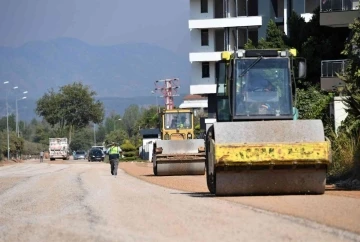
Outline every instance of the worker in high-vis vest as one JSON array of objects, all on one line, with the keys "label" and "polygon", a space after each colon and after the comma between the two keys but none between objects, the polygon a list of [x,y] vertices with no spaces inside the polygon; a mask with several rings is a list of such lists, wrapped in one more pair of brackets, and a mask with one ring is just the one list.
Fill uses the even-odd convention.
[{"label": "worker in high-vis vest", "polygon": [[109,159],[111,167],[111,174],[116,177],[117,175],[118,165],[120,156],[121,156],[122,151],[120,147],[116,146],[115,142],[112,142],[110,147],[107,151],[108,155],[109,155]]}]

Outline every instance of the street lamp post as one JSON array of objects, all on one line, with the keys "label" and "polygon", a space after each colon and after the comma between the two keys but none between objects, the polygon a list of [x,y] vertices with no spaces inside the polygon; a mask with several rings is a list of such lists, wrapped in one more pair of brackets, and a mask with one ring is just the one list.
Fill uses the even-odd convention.
[{"label": "street lamp post", "polygon": [[[16,130],[15,130],[17,134],[17,119],[18,118],[17,115],[17,101],[16,99],[16,103],[15,116],[15,125],[16,127],[15,128]],[[18,86],[16,86],[12,88],[15,90],[18,89]],[[17,96],[15,92],[15,97],[17,100]]]},{"label": "street lamp post", "polygon": [[[21,98],[20,99],[16,98],[16,129],[17,137],[19,137],[19,132],[20,134],[19,129],[19,123],[18,125],[19,121],[18,106],[17,102],[21,100],[26,99],[26,96],[25,96]],[[26,93],[28,92],[23,92]]]},{"label": "street lamp post", "polygon": [[[16,125],[15,130],[17,135],[17,127],[18,129],[17,124],[17,118],[18,120],[17,111],[17,96],[15,92],[16,105],[15,112],[15,127]],[[17,86],[13,87],[14,90],[19,88],[17,87],[19,86]]]},{"label": "street lamp post", "polygon": [[[17,102],[20,100],[26,99],[26,97],[25,96],[20,99],[18,99],[18,95],[16,94],[15,93],[16,102],[16,106],[15,104],[16,108],[15,112],[16,116],[16,122],[15,120],[16,125],[16,133],[18,138],[20,136],[19,127],[19,123],[18,125],[19,121],[18,106]],[[21,94],[27,94],[28,92],[29,91],[25,91]],[[14,89],[18,89],[18,86],[17,86],[15,87],[14,88]]]},{"label": "street lamp post", "polygon": [[[6,108],[7,116],[6,114],[7,118],[7,160],[10,160],[10,154],[9,150],[10,152],[9,137],[9,123],[8,116],[9,118],[8,107],[8,90],[6,90]],[[4,84],[8,84],[9,82],[10,81],[5,81]]]}]

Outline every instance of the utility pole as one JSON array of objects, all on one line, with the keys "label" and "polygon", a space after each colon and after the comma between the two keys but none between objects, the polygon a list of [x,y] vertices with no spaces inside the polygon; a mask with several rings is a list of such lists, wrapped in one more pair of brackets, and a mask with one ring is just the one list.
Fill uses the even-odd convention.
[{"label": "utility pole", "polygon": [[174,108],[174,104],[173,97],[176,96],[180,96],[177,94],[177,89],[181,87],[178,85],[179,81],[179,79],[177,78],[171,78],[173,79],[169,79],[159,80],[155,81],[155,87],[154,92],[158,91],[162,93],[162,96],[160,97],[164,97],[166,110],[171,110]]},{"label": "utility pole", "polygon": [[[17,137],[20,137],[20,133],[19,120],[20,120],[19,117],[18,108],[17,101],[26,99],[28,97],[24,96],[22,98],[18,99],[16,99],[16,127]],[[28,92],[29,91],[25,91],[21,94],[27,94]]]}]

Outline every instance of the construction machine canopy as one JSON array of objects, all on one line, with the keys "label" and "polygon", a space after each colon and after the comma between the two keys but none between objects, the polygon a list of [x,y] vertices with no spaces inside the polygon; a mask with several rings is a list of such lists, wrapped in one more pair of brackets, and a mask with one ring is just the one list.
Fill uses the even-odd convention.
[{"label": "construction machine canopy", "polygon": [[185,110],[176,109],[174,110],[169,110],[165,111],[164,116],[164,128],[165,130],[178,129],[192,129],[193,124],[192,123],[192,112],[189,110],[185,109]]},{"label": "construction machine canopy", "polygon": [[291,83],[289,65],[289,58],[262,58],[251,68],[247,71],[251,64],[258,59],[250,58],[245,58],[236,60],[236,67],[235,71],[236,75],[235,82],[234,94],[235,117],[262,116],[286,116],[292,119]]},{"label": "construction machine canopy", "polygon": [[245,120],[272,120],[276,119],[287,120],[293,119],[292,80],[291,70],[293,63],[292,56],[296,56],[296,51],[260,50],[243,50],[233,54],[229,52],[223,52],[223,61],[218,63],[217,94],[217,98],[218,121]]}]

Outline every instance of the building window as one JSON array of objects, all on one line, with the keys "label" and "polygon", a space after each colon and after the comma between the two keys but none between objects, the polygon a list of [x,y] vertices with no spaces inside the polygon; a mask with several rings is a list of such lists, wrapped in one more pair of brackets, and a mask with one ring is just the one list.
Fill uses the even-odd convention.
[{"label": "building window", "polygon": [[208,0],[201,0],[201,4],[200,2],[201,6],[201,13],[208,13]]},{"label": "building window", "polygon": [[278,0],[271,0],[272,4],[272,5],[274,12],[276,18],[279,17],[278,12]]},{"label": "building window", "polygon": [[208,46],[209,44],[209,33],[208,29],[202,29],[201,32],[201,46]]},{"label": "building window", "polygon": [[210,76],[210,66],[209,62],[202,62],[202,78],[209,78]]},{"label": "building window", "polygon": [[248,39],[249,39],[255,44],[259,43],[258,42],[258,38],[259,38],[258,34],[258,30],[256,29],[249,29],[248,32]]}]

